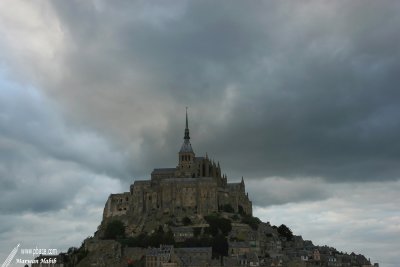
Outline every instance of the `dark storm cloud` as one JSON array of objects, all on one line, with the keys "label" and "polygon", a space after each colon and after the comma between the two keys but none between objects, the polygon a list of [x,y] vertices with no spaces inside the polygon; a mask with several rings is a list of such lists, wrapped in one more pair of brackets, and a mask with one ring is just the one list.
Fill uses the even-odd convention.
[{"label": "dark storm cloud", "polygon": [[[118,149],[124,148],[126,158],[132,163],[116,166],[113,171],[124,179],[147,176],[153,167],[176,164],[176,153],[182,140],[184,106],[190,106],[189,112],[193,146],[200,155],[207,152],[222,163],[224,169],[233,179],[243,175],[250,178],[273,176],[300,177],[321,177],[330,181],[347,180],[382,180],[399,179],[399,145],[396,139],[400,129],[397,119],[399,95],[397,88],[399,84],[398,17],[399,4],[395,2],[373,2],[355,1],[351,3],[307,1],[301,2],[232,2],[228,5],[214,2],[193,2],[149,3],[145,1],[91,2],[63,1],[53,3],[52,9],[55,13],[54,36],[62,35],[55,50],[54,55],[37,68],[31,70],[42,88],[63,107],[67,116],[74,122],[91,128],[114,143]],[[46,63],[59,72],[44,77]]]},{"label": "dark storm cloud", "polygon": [[[0,1],[0,69],[8,74],[0,77],[0,219],[0,254],[21,241],[49,246],[55,243],[64,247],[77,245],[97,227],[108,194],[125,191],[133,179],[148,178],[153,167],[176,167],[178,152],[183,136],[185,106],[189,106],[189,122],[193,147],[198,156],[206,154],[219,162],[231,181],[238,181],[243,174],[258,217],[266,211],[265,219],[293,226],[299,234],[305,233],[318,242],[350,247],[349,236],[375,258],[383,254],[387,265],[396,266],[397,247],[388,236],[398,236],[398,208],[393,205],[399,183],[399,64],[399,2],[395,1],[284,1],[253,2],[170,1],[94,1],[58,1],[54,2]],[[1,81],[15,80],[20,85],[4,86]],[[383,240],[381,248],[370,247]]]},{"label": "dark storm cloud", "polygon": [[134,171],[134,175],[143,175],[170,155],[172,164],[182,133],[182,112],[185,105],[190,107],[194,147],[206,150],[225,163],[224,167],[235,176],[316,176],[331,180],[382,180],[399,178],[399,145],[396,141],[400,128],[397,118],[399,110],[399,69],[398,3],[352,2],[351,4],[310,2],[294,3],[264,3],[232,2],[229,6],[212,2],[176,2],[157,6],[141,1],[133,3],[124,2],[96,3],[55,2],[55,7],[67,38],[65,57],[68,71],[57,92],[67,104],[73,106],[82,120],[124,139],[123,142],[138,141],[137,160],[142,163]]}]

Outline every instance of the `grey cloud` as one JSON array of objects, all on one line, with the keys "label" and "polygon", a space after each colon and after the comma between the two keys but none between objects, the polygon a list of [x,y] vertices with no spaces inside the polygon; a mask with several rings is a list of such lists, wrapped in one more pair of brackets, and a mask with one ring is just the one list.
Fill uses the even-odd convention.
[{"label": "grey cloud", "polygon": [[[155,167],[167,154],[164,148],[173,153],[177,150],[176,141],[181,135],[181,128],[174,129],[168,125],[179,125],[176,121],[184,106],[188,104],[200,120],[192,121],[213,132],[192,140],[196,148],[208,151],[223,161],[234,177],[245,175],[250,177],[269,176],[310,176],[323,177],[332,181],[349,180],[399,179],[399,170],[396,163],[399,158],[396,136],[400,129],[396,116],[398,112],[398,52],[397,17],[398,3],[379,4],[356,2],[345,6],[340,3],[247,3],[233,2],[230,6],[205,2],[175,3],[167,6],[147,4],[143,2],[94,5],[69,2],[57,2],[54,7],[61,20],[67,43],[64,55],[69,73],[61,83],[55,96],[73,108],[72,115],[91,125],[120,139],[122,144],[140,139],[140,149],[133,152],[139,160]],[[140,164],[133,174],[142,177],[150,167]],[[237,95],[234,99],[227,99],[229,87],[234,87]],[[215,120],[219,113],[226,113],[225,117]],[[225,101],[232,102],[224,107],[221,103]],[[168,136],[167,129],[173,133]]]},{"label": "grey cloud", "polygon": [[[248,3],[234,2],[228,6],[211,2],[179,2],[168,5],[155,5],[144,2],[83,3],[69,2],[53,2],[53,9],[63,37],[63,45],[57,51],[56,64],[60,70],[59,76],[38,80],[39,87],[60,104],[67,117],[78,126],[94,129],[91,133],[71,137],[78,146],[103,149],[78,160],[96,169],[107,166],[107,170],[125,180],[148,175],[150,169],[164,163],[174,164],[183,126],[181,116],[186,105],[190,106],[191,125],[194,146],[200,154],[206,151],[216,159],[221,160],[226,171],[233,178],[244,176],[251,178],[272,176],[303,177],[315,176],[334,181],[394,180],[399,178],[397,136],[400,130],[397,118],[398,108],[399,63],[398,56],[398,3],[387,2],[383,4],[356,2],[351,4],[310,2],[290,3]],[[97,157],[112,149],[111,156],[99,166]],[[70,157],[67,148],[53,149],[52,153]],[[113,148],[104,147],[101,135],[113,141]],[[41,67],[31,70],[37,76],[43,76]],[[85,153],[76,147],[72,147],[75,155]],[[52,135],[62,135],[65,129],[61,128]],[[126,154],[129,159],[121,165]]]},{"label": "grey cloud", "polygon": [[[46,232],[39,222],[43,218],[49,222],[46,226],[62,225],[62,229],[52,231],[53,237],[45,236],[49,242],[56,237],[70,244],[85,237],[99,220],[104,201],[109,193],[122,191],[117,178],[125,185],[137,178],[148,177],[152,168],[175,166],[183,135],[185,106],[189,106],[192,145],[199,156],[207,153],[219,162],[231,181],[244,176],[251,197],[258,206],[256,216],[262,215],[261,205],[269,207],[264,219],[287,224],[309,236],[318,243],[326,243],[340,247],[350,236],[372,255],[378,255],[370,246],[376,238],[384,243],[383,255],[393,259],[398,255],[390,255],[393,245],[388,236],[398,236],[398,231],[384,226],[366,215],[371,214],[386,223],[397,222],[398,208],[389,205],[396,196],[390,189],[399,177],[399,90],[399,3],[394,1],[354,1],[350,3],[312,1],[280,2],[211,2],[184,1],[154,4],[147,1],[84,1],[59,1],[41,5],[13,2],[22,5],[23,18],[18,8],[0,9],[1,60],[7,69],[8,78],[19,80],[25,89],[5,90],[6,86],[0,83],[0,169],[1,211],[0,240],[19,241],[13,235],[28,226],[22,224],[10,229],[14,222],[28,219],[36,227],[33,239]],[[82,229],[76,218],[91,222],[92,226]],[[359,223],[360,229],[371,230],[368,234],[356,230],[348,223]],[[360,198],[352,198],[355,188]],[[340,239],[330,234],[340,231]],[[379,188],[377,192],[370,190],[371,186]],[[356,181],[367,188],[358,188]],[[75,237],[65,235],[76,231]],[[10,245],[3,242],[0,247],[4,248]],[[49,198],[54,203],[44,203]]]},{"label": "grey cloud", "polygon": [[[129,174],[121,172],[122,166],[129,160],[129,155],[121,151],[115,152],[113,147],[106,139],[81,128],[75,128],[66,124],[56,107],[37,90],[32,88],[23,88],[17,84],[8,83],[2,80],[0,94],[0,160],[0,209],[1,213],[46,212],[65,208],[78,192],[102,176],[112,179],[117,175],[121,177]],[[98,199],[94,197],[90,202],[99,203]],[[100,201],[103,205],[104,198]]]},{"label": "grey cloud", "polygon": [[26,89],[16,84],[4,84],[1,92],[0,105],[0,111],[2,115],[0,118],[0,126],[2,141],[4,152],[0,156],[5,158],[10,157],[22,157],[29,158],[28,152],[37,150],[41,153],[62,161],[68,161],[79,164],[85,168],[90,168],[99,173],[103,172],[112,175],[125,176],[129,175],[123,165],[128,163],[129,154],[120,147],[116,148],[113,143],[102,136],[81,126],[68,125],[61,116],[60,110],[36,89],[32,88]]},{"label": "grey cloud", "polygon": [[1,165],[4,170],[0,172],[2,183],[8,184],[12,184],[12,186],[0,188],[0,204],[0,211],[3,213],[18,213],[27,211],[38,212],[45,212],[62,209],[67,206],[69,201],[74,198],[78,191],[90,181],[88,181],[93,175],[71,163],[59,161],[37,152],[30,151],[26,153],[28,149],[25,145],[19,148],[23,149],[27,155],[21,156],[19,161],[14,162],[13,160],[2,161]]},{"label": "grey cloud", "polygon": [[274,205],[280,205],[290,203],[310,202],[327,199],[332,196],[332,193],[327,190],[327,185],[319,179],[311,179],[307,178],[291,180],[277,177],[272,178],[246,181],[246,190],[251,192],[250,197],[254,205],[264,207]]},{"label": "grey cloud", "polygon": [[14,214],[10,215],[1,214],[0,217],[3,226],[7,229],[4,233],[0,231],[0,246],[1,250],[0,255],[1,259],[6,258],[10,250],[17,244],[21,244],[21,248],[36,248],[34,247],[53,248],[65,252],[71,246],[79,247],[84,239],[89,236],[93,235],[93,231],[98,225],[99,217],[95,215],[83,206],[80,208],[87,211],[81,217],[75,214],[71,214],[70,210],[47,213],[41,213],[37,214],[33,213]]},{"label": "grey cloud", "polygon": [[291,228],[295,234],[302,235],[304,239],[310,239],[315,244],[332,246],[341,251],[361,253],[370,257],[373,262],[378,262],[384,266],[398,266],[394,254],[399,248],[398,240],[400,235],[400,231],[396,225],[399,219],[397,203],[399,199],[398,189],[400,185],[398,181],[361,183],[338,183],[330,184],[319,181],[315,181],[332,193],[331,197],[317,201],[294,203],[284,205],[264,207],[257,207],[254,212],[262,219],[276,225],[285,224]]}]

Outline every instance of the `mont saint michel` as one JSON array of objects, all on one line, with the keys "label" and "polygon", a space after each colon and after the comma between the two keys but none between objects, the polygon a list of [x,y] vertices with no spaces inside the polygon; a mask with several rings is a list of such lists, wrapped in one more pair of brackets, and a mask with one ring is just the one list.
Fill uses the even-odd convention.
[{"label": "mont saint michel", "polygon": [[121,218],[129,226],[132,222],[134,227],[131,234],[141,230],[144,225],[140,225],[140,221],[148,215],[156,216],[181,215],[185,214],[190,215],[205,215],[218,212],[227,206],[232,207],[234,212],[243,214],[252,215],[252,203],[245,191],[245,184],[243,178],[240,183],[228,183],[228,176],[222,173],[219,162],[209,159],[208,155],[202,156],[196,156],[191,144],[188,123],[188,118],[186,112],[186,126],[184,132],[184,140],[178,154],[178,165],[173,168],[157,168],[152,171],[150,180],[138,181],[131,185],[130,192],[118,194],[112,194],[107,201],[104,211],[104,219],[108,220],[115,217]]},{"label": "mont saint michel", "polygon": [[[137,180],[132,184],[127,192],[111,194],[105,204],[102,221],[94,235],[84,240],[79,248],[71,247],[67,253],[62,253],[56,257],[43,255],[37,258],[38,261],[50,260],[57,262],[51,266],[100,266],[130,267],[134,266],[159,267],[265,266],[299,267],[320,266],[355,267],[376,267],[380,264],[372,265],[369,259],[360,254],[342,252],[332,247],[315,245],[311,240],[304,240],[302,236],[296,235],[284,224],[276,226],[254,217],[251,197],[247,192],[243,177],[236,183],[229,182],[228,176],[224,174],[219,163],[211,159],[208,154],[197,157],[190,141],[189,121],[187,111],[186,116],[183,142],[177,154],[177,166],[169,168],[154,168],[149,180]],[[35,267],[43,265],[31,264]]]},{"label": "mont saint michel", "polygon": [[265,266],[360,266],[399,267],[400,235],[400,34],[400,1],[382,0],[323,1],[319,0],[216,1],[76,0],[0,0],[0,266],[23,267],[43,253],[37,264],[54,261],[48,251],[37,254],[22,254],[30,249],[56,250],[58,266]]}]

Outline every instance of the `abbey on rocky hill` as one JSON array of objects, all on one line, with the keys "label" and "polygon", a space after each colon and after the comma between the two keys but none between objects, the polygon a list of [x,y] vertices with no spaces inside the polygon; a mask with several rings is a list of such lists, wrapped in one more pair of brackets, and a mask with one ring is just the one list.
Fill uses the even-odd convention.
[{"label": "abbey on rocky hill", "polygon": [[252,215],[252,203],[249,199],[245,191],[245,184],[242,177],[241,183],[228,183],[226,175],[221,174],[220,164],[210,160],[207,155],[204,157],[196,157],[191,145],[190,140],[187,112],[186,113],[186,125],[184,133],[184,141],[178,154],[178,166],[174,168],[155,168],[151,174],[151,180],[136,181],[130,187],[130,192],[126,192],[118,194],[111,194],[108,199],[104,208],[103,219],[107,220],[114,217],[139,217],[144,215],[153,214],[165,215],[170,214],[194,214],[205,215],[225,209],[227,207],[231,209],[235,212]]}]

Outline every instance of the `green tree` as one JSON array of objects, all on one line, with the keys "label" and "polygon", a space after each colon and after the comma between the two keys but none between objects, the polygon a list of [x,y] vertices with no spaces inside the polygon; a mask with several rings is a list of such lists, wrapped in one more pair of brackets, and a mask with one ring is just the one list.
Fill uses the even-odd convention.
[{"label": "green tree", "polygon": [[104,237],[106,239],[112,239],[123,238],[125,235],[125,227],[123,223],[121,221],[117,220],[112,220],[114,221],[109,222],[106,227]]},{"label": "green tree", "polygon": [[250,216],[244,216],[242,219],[242,223],[248,224],[253,230],[257,230],[259,225],[261,222],[261,220],[259,218]]},{"label": "green tree", "polygon": [[280,225],[277,229],[278,232],[281,236],[286,237],[287,240],[289,241],[293,239],[293,234],[290,228],[289,229],[286,225],[282,224],[283,225]]},{"label": "green tree", "polygon": [[209,215],[204,217],[207,222],[209,225],[208,229],[206,229],[206,232],[211,234],[212,236],[216,236],[218,233],[218,217],[214,215]]},{"label": "green tree", "polygon": [[220,218],[218,222],[218,227],[221,231],[224,236],[227,236],[232,229],[231,221],[228,219],[224,218]]},{"label": "green tree", "polygon": [[212,241],[212,250],[214,255],[217,256],[227,256],[228,254],[228,243],[226,237],[220,234],[216,236],[215,236]]},{"label": "green tree", "polygon": [[211,235],[216,236],[220,231],[225,237],[232,229],[231,221],[229,219],[223,218],[218,217],[214,215],[210,215],[204,217],[210,226],[209,229],[209,233],[210,231]]}]

